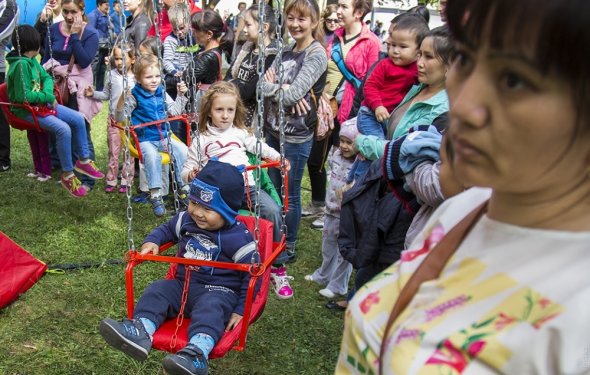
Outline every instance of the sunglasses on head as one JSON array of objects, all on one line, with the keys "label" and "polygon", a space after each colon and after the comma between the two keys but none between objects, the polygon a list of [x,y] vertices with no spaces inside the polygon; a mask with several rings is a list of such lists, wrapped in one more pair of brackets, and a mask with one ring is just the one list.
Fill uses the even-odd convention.
[{"label": "sunglasses on head", "polygon": [[328,18],[324,21],[327,23],[338,23],[338,19],[334,19]]}]

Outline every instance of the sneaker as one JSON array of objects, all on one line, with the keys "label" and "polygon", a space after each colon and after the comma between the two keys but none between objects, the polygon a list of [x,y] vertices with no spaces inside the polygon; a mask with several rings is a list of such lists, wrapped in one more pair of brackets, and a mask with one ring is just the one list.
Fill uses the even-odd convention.
[{"label": "sneaker", "polygon": [[139,361],[143,361],[147,358],[152,346],[152,342],[150,336],[146,331],[142,323],[138,320],[132,320],[126,319],[121,321],[117,321],[108,318],[102,320],[99,327],[100,333],[107,343],[114,348]]},{"label": "sneaker", "polygon": [[327,298],[332,299],[336,297],[336,294],[329,289],[328,288],[324,288],[324,289],[319,290],[319,294]]},{"label": "sneaker", "polygon": [[323,216],[317,219],[312,222],[311,227],[314,229],[322,230],[324,225],[324,218]]},{"label": "sneaker", "polygon": [[6,172],[10,170],[11,169],[11,165],[9,164],[0,164],[0,172]]},{"label": "sneaker", "polygon": [[97,168],[94,162],[95,161],[88,161],[90,162],[83,164],[85,163],[80,162],[80,160],[77,160],[75,164],[74,169],[78,172],[83,174],[93,179],[101,179],[105,177],[105,175],[99,170]]},{"label": "sneaker", "polygon": [[320,285],[325,285],[325,282],[321,282],[315,279],[313,275],[314,274],[309,274],[304,276],[304,279],[307,281],[313,282]]},{"label": "sneaker", "polygon": [[115,186],[107,185],[104,190],[106,194],[107,193],[112,193],[114,192],[116,188]]},{"label": "sneaker", "polygon": [[133,196],[133,202],[136,203],[149,203],[149,193],[141,191],[138,195]]},{"label": "sneaker", "polygon": [[120,193],[125,193],[129,192],[131,188],[130,187],[130,186],[125,185],[121,185],[118,191]]},{"label": "sneaker", "polygon": [[153,211],[155,215],[155,216],[160,217],[164,216],[166,214],[166,210],[162,197],[157,196],[159,197],[151,198],[150,197],[149,201],[152,206]]},{"label": "sneaker", "polygon": [[83,197],[87,195],[88,191],[84,189],[80,181],[77,177],[73,176],[67,179],[63,177],[60,180],[60,182],[64,188],[66,188],[72,196],[77,197]]},{"label": "sneaker", "polygon": [[323,213],[324,207],[323,205],[316,205],[312,203],[310,203],[310,204],[303,208],[301,214],[302,217],[305,217],[317,215]]},{"label": "sneaker", "polygon": [[167,374],[174,375],[208,375],[208,362],[200,348],[193,344],[188,344],[188,345],[175,354],[170,354],[165,357],[163,361],[163,366]]},{"label": "sneaker", "polygon": [[46,182],[52,178],[50,175],[46,175],[43,174],[39,175],[36,179],[40,182]]},{"label": "sneaker", "polygon": [[42,174],[38,172],[31,172],[27,174],[26,177],[31,178],[37,178],[41,176]]},{"label": "sneaker", "polygon": [[293,297],[293,291],[289,284],[289,280],[293,280],[293,277],[287,275],[286,271],[286,267],[282,266],[277,268],[271,268],[271,281],[275,294],[281,299],[287,299]]}]

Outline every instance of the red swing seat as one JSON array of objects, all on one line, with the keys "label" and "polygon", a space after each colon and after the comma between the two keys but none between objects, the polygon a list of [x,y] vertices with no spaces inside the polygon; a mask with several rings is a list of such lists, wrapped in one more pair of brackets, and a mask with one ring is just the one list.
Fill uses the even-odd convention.
[{"label": "red swing seat", "polygon": [[[193,265],[203,265],[235,269],[244,272],[251,272],[251,276],[245,306],[243,319],[232,331],[225,332],[210,354],[209,358],[221,358],[231,349],[241,351],[245,349],[246,341],[249,325],[256,321],[263,311],[267,298],[269,289],[271,264],[285,247],[285,235],[280,243],[273,243],[273,224],[266,220],[259,218],[259,237],[258,248],[260,255],[260,264],[250,265],[188,259],[173,256],[151,255],[142,255],[134,251],[130,251],[126,272],[127,304],[129,318],[133,318],[134,304],[133,269],[136,265],[146,260],[172,263],[166,275],[167,279],[174,278],[176,269],[178,264]],[[186,346],[188,342],[187,330],[190,323],[190,318],[183,318],[181,325],[177,327],[177,317],[168,320],[161,325],[154,335],[152,348],[174,353]],[[248,216],[238,216],[237,218],[254,234],[256,217]],[[255,286],[259,279],[261,279],[260,287],[258,293],[254,296]],[[174,245],[169,243],[161,246],[162,251]]]}]

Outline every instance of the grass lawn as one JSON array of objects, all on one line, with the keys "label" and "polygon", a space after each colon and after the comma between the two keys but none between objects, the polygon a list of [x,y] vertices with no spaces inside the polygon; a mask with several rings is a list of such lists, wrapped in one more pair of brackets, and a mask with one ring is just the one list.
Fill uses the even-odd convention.
[{"label": "grass lawn", "polygon": [[[123,265],[105,265],[100,267],[44,275],[30,290],[11,305],[0,311],[0,374],[14,375],[19,374],[163,374],[160,363],[166,353],[153,351],[146,362],[139,363],[108,347],[97,331],[98,323],[104,317],[123,318],[126,312]],[[0,174],[0,230],[36,257],[49,264],[100,262],[110,259],[121,259],[127,250],[126,198],[120,193],[106,195],[103,191],[104,182],[99,182],[87,198],[75,199],[54,182],[59,178],[57,171],[49,182],[42,183],[24,176],[33,169],[26,133],[12,129],[12,170]],[[302,222],[298,247],[298,261],[289,267],[296,296],[288,301],[279,301],[271,290],[263,316],[251,327],[246,351],[242,353],[232,351],[224,358],[211,361],[211,374],[333,374],[341,336],[343,314],[331,311],[323,307],[326,300],[316,292],[321,288],[304,280],[303,276],[321,264],[321,232],[310,229],[311,218]],[[148,232],[165,220],[156,218],[148,205],[133,204],[133,237],[137,247]],[[105,110],[94,119],[92,133],[99,167],[106,170],[106,114]],[[165,270],[161,265],[143,264],[136,272],[136,283],[141,289],[150,281],[164,276]],[[304,202],[310,201],[307,190],[304,194]]]}]

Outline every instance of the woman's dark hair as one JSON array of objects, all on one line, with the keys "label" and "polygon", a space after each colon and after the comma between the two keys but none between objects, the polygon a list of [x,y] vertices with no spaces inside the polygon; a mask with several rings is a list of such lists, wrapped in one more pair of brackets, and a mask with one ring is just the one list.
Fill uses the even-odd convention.
[{"label": "woman's dark hair", "polygon": [[[31,51],[38,51],[40,47],[40,42],[41,40],[39,32],[32,26],[27,24],[23,24],[25,25],[20,25],[16,28],[14,30],[12,34],[11,40],[13,47],[17,53],[21,56],[25,53]],[[18,40],[17,37],[17,32],[18,34]]]},{"label": "woman's dark hair", "polygon": [[362,12],[362,16],[360,20],[362,21],[366,15],[372,11],[373,7],[373,1],[371,0],[353,0],[352,3],[353,11],[355,11],[359,10]]},{"label": "woman's dark hair", "polygon": [[429,24],[430,17],[430,13],[427,7],[422,5],[418,5],[408,10],[407,13],[414,13],[419,15],[423,17],[427,24],[428,22]]},{"label": "woman's dark hair", "polygon": [[590,0],[547,0],[541,1],[533,0],[454,0],[449,0],[446,11],[449,28],[455,39],[460,43],[474,49],[488,45],[490,49],[515,52],[524,56],[543,74],[555,74],[571,87],[572,100],[578,117],[576,122],[579,127],[590,121],[590,107],[587,103],[590,96],[590,70],[587,65],[590,60],[590,27],[588,27],[588,16],[590,12]]},{"label": "woman's dark hair", "polygon": [[234,33],[231,27],[227,27],[218,13],[211,9],[207,9],[202,12],[194,14],[191,20],[191,25],[194,30],[199,31],[208,32],[208,31],[212,32],[212,38],[216,39],[220,38],[220,49],[226,53],[226,57],[231,56],[234,42]]},{"label": "woman's dark hair", "polygon": [[[274,9],[269,4],[264,7],[265,12],[264,13],[265,23],[269,24],[269,31],[268,33],[270,38],[272,39],[276,36],[275,31],[277,23],[276,17]],[[255,22],[260,23],[259,10],[259,5],[255,4],[247,9],[245,13],[248,14],[253,18]]]},{"label": "woman's dark hair", "polygon": [[426,36],[426,38],[430,37],[433,38],[433,45],[435,53],[446,66],[450,65],[454,58],[456,53],[455,44],[453,40],[450,32],[447,26],[440,26],[430,31]]}]

